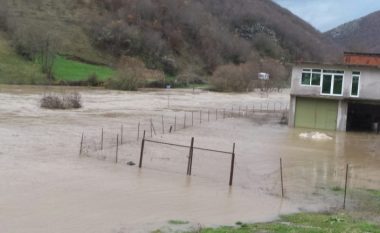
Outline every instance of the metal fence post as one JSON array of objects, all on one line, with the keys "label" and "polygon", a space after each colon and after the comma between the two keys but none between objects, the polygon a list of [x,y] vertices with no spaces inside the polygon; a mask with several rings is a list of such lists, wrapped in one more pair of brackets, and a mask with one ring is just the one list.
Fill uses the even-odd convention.
[{"label": "metal fence post", "polygon": [[194,112],[192,110],[191,114],[192,118],[192,128],[194,125]]},{"label": "metal fence post", "polygon": [[192,137],[191,142],[189,153],[188,164],[187,175],[190,176],[191,176],[192,172],[192,167],[193,155],[194,141],[194,137]]},{"label": "metal fence post", "polygon": [[101,150],[103,150],[104,136],[104,131],[102,127],[101,136]]},{"label": "metal fence post", "polygon": [[140,168],[142,167],[143,157],[144,152],[145,140],[145,133],[146,133],[144,129],[143,137],[142,141],[140,154],[139,167]]},{"label": "metal fence post", "polygon": [[174,126],[174,131],[176,131],[177,119],[176,115],[175,113]]},{"label": "metal fence post", "polygon": [[346,199],[347,195],[348,181],[349,168],[349,164],[347,164],[346,167],[345,183],[344,196],[343,209],[347,208],[346,207]]},{"label": "metal fence post", "polygon": [[231,166],[230,173],[229,186],[232,186],[233,182],[234,169],[235,159],[235,142],[233,145],[233,148],[231,160]]},{"label": "metal fence post", "polygon": [[84,136],[84,132],[82,132],[81,140],[80,145],[80,150],[79,155],[81,155],[83,151],[83,146]]},{"label": "metal fence post", "polygon": [[116,152],[115,161],[117,165],[118,162],[118,156],[119,142],[119,135],[117,135],[117,136],[116,140],[117,138],[116,143]]},{"label": "metal fence post", "polygon": [[280,158],[280,170],[281,186],[281,190],[282,198],[284,198],[284,190],[283,175],[283,167],[282,158]]}]

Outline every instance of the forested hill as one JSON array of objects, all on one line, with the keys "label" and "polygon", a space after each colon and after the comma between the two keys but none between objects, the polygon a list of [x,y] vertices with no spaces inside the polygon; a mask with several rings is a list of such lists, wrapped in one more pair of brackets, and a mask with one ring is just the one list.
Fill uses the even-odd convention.
[{"label": "forested hill", "polygon": [[16,52],[28,59],[32,59],[41,46],[41,42],[49,41],[49,46],[57,50],[60,54],[67,55],[96,64],[100,63],[112,66],[118,63],[119,59],[124,56],[136,57],[145,63],[148,68],[159,69],[172,76],[184,74],[201,76],[211,74],[220,66],[231,64],[255,63],[262,67],[266,64],[276,64],[277,66],[298,60],[317,61],[329,61],[338,59],[341,51],[333,42],[311,26],[270,0],[104,0],[0,0],[0,27],[6,34]]},{"label": "forested hill", "polygon": [[361,18],[342,25],[328,32],[325,34],[338,43],[343,45],[347,51],[360,52],[376,53],[380,53],[380,11],[378,11]]}]

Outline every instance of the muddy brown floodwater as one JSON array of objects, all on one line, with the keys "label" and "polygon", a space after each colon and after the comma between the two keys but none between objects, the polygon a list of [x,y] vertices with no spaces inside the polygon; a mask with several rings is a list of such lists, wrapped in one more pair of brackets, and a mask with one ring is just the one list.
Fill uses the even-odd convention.
[{"label": "muddy brown floodwater", "polygon": [[[73,88],[26,86],[1,86],[0,92],[0,232],[58,233],[62,232],[148,232],[166,225],[168,220],[178,219],[209,226],[231,224],[237,221],[255,222],[272,220],[279,215],[305,210],[315,211],[338,207],[341,203],[341,196],[330,192],[331,187],[341,187],[344,183],[345,164],[350,163],[350,188],[380,189],[380,176],[379,139],[378,135],[325,132],[333,139],[318,141],[300,138],[299,134],[310,131],[299,129],[291,129],[268,120],[270,115],[262,117],[265,121],[248,117],[208,120],[206,115],[195,120],[194,127],[179,129],[169,135],[164,128],[165,134],[156,133],[154,140],[188,145],[191,137],[195,137],[195,146],[231,151],[232,143],[236,142],[236,162],[234,184],[230,189],[228,183],[230,156],[194,150],[193,176],[186,177],[187,149],[147,143],[145,152],[143,169],[127,166],[126,161],[138,162],[140,143],[136,137],[137,122],[150,133],[146,127],[150,119],[154,119],[157,131],[161,131],[158,119],[164,115],[166,127],[173,126],[173,114],[179,122],[184,111],[215,111],[213,109],[250,108],[272,102],[285,107],[289,99],[287,92],[272,93],[267,98],[254,93],[240,94],[225,94],[186,90],[155,90],[139,92],[121,92],[98,89],[74,88],[82,95],[84,107],[80,110],[54,111],[39,108],[39,100],[45,92],[69,92]],[[113,161],[115,149],[111,144],[122,123],[124,128],[125,142],[119,149],[119,162],[117,166]],[[283,160],[285,198],[281,200],[281,187],[279,162],[280,156]],[[103,151],[99,150],[99,133],[102,127],[105,132],[105,147]],[[85,131],[84,156],[78,156],[81,133]]]}]

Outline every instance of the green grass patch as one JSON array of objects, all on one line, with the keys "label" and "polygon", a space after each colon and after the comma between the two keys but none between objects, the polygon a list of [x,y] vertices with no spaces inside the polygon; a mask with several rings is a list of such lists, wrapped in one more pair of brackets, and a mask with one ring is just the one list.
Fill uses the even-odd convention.
[{"label": "green grass patch", "polygon": [[[9,84],[47,84],[48,82],[46,75],[41,72],[41,65],[35,62],[29,61],[17,54],[14,50],[4,34],[0,32],[0,83]],[[57,84],[60,81],[73,82],[87,81],[90,76],[95,74],[99,82],[100,81],[104,81],[115,74],[114,70],[105,66],[89,64],[77,61],[67,59],[61,56],[57,56],[54,64],[53,71]]]},{"label": "green grass patch", "polygon": [[376,197],[380,198],[380,190],[376,190],[368,189],[367,192],[372,195]]},{"label": "green grass patch", "polygon": [[88,64],[81,62],[67,59],[61,56],[57,56],[54,65],[53,69],[53,73],[57,81],[64,81],[71,82],[84,81],[88,79],[91,75],[95,74],[100,81],[104,81],[115,74],[114,70],[108,67],[99,65]]},{"label": "green grass patch", "polygon": [[321,214],[301,213],[296,215],[283,216],[280,220],[270,223],[248,224],[241,224],[237,227],[228,227],[226,226],[218,228],[207,228],[196,232],[204,233],[261,233],[265,232],[282,233],[340,233],[344,232],[357,233],[380,233],[380,226],[359,220],[356,220],[345,214]]},{"label": "green grass patch", "polygon": [[176,220],[169,220],[168,223],[174,225],[182,225],[189,224],[189,222],[188,221]]}]

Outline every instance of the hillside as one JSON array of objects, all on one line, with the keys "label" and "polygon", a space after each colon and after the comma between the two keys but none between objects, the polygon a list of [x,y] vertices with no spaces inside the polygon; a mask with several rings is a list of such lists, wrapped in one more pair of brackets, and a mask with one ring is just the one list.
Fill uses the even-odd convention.
[{"label": "hillside", "polygon": [[[14,51],[27,60],[34,60],[41,57],[41,51],[50,50],[62,56],[67,56],[96,65],[101,64],[115,67],[123,56],[135,57],[143,61],[149,69],[161,70],[171,77],[179,77],[187,80],[210,75],[219,67],[230,64],[256,63],[255,70],[251,70],[252,74],[260,71],[269,64],[283,67],[287,63],[299,60],[328,61],[339,59],[340,49],[329,39],[299,18],[270,0],[211,0],[207,1],[197,0],[110,0],[103,1],[95,0],[0,0],[0,27],[8,36]],[[274,76],[280,76],[273,68]],[[286,79],[282,75],[277,79]]]},{"label": "hillside", "polygon": [[380,53],[380,11],[378,11],[361,18],[342,25],[330,31],[326,32],[326,36],[328,36],[336,42],[342,44],[349,51],[357,52]]},{"label": "hillside", "polygon": [[[239,0],[235,1],[223,0],[212,0],[208,1],[196,0],[191,1],[179,0],[163,0],[159,1],[141,0],[127,0],[123,1],[109,0],[97,6],[104,10],[101,17],[94,17],[92,31],[95,42],[98,46],[111,51],[116,55],[125,54],[133,55],[137,54],[153,66],[160,66],[168,72],[172,72],[172,68],[187,66],[189,62],[203,65],[207,71],[212,71],[219,65],[231,62],[236,63],[244,62],[253,56],[270,57],[283,61],[306,60],[330,60],[335,58],[337,49],[329,40],[307,23],[271,1],[265,0]],[[196,59],[186,59],[186,55]]]},{"label": "hillside", "polygon": [[5,33],[0,33],[0,83],[19,84],[27,83],[34,84],[42,84],[46,83],[44,76],[37,65],[31,62],[24,59],[18,55],[14,52],[9,41],[4,34]]}]

